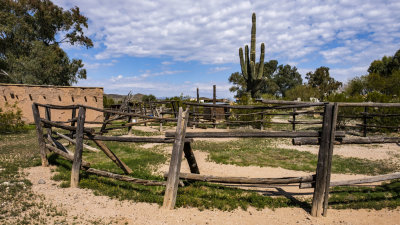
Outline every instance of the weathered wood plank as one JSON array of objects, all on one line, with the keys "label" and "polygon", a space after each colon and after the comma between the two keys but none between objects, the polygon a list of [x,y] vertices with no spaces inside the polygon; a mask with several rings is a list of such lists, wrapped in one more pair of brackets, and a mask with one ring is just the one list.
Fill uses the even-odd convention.
[{"label": "weathered wood plank", "polygon": [[[85,136],[85,139],[91,140],[90,139],[105,141],[109,141],[128,142],[134,142],[153,143],[174,143],[174,139],[173,138],[151,137],[140,137],[134,136],[136,137],[131,137],[123,136],[125,137],[117,136],[107,136],[95,135],[90,138]],[[187,138],[186,137],[185,142],[193,142],[193,139],[189,138]]]},{"label": "weathered wood plank", "polygon": [[71,187],[73,188],[77,188],[79,184],[79,173],[82,163],[83,140],[84,132],[84,125],[86,110],[84,107],[80,107],[79,110],[78,114],[78,118],[76,130],[76,142],[75,149],[74,158],[71,171]]},{"label": "weathered wood plank", "polygon": [[93,141],[115,164],[123,170],[125,174],[129,174],[132,173],[132,170],[122,161],[100,140],[92,139],[90,135],[89,138],[89,139]]},{"label": "weathered wood plank", "polygon": [[329,146],[327,158],[326,171],[327,169],[326,176],[326,180],[324,197],[323,208],[323,216],[327,216],[327,210],[329,198],[329,192],[331,175],[331,171],[333,154],[333,146],[335,139],[336,124],[337,122],[338,108],[339,108],[337,103],[333,103],[332,113],[332,117],[331,122],[329,136],[330,134]]},{"label": "weathered wood plank", "polygon": [[[60,149],[49,144],[46,144],[45,147],[51,151],[59,155],[72,162],[73,162],[74,158],[74,156],[73,154],[69,154],[61,150]],[[90,163],[87,162],[82,160],[82,162],[81,166],[84,167],[90,167]]]},{"label": "weathered wood plank", "polygon": [[315,186],[312,203],[311,215],[316,217],[321,215],[323,211],[323,205],[325,189],[326,185],[327,165],[328,154],[331,136],[330,133],[331,129],[332,113],[333,104],[329,104],[325,106],[324,116],[323,123],[323,127],[320,146],[318,155],[318,159],[316,173],[316,181]]},{"label": "weathered wood plank", "polygon": [[85,169],[86,172],[94,174],[101,176],[112,178],[117,180],[124,181],[132,183],[139,184],[147,186],[165,186],[166,182],[160,181],[146,180],[122,175],[109,172],[96,169],[92,168],[87,168],[89,169]]},{"label": "weathered wood plank", "polygon": [[184,143],[184,147],[183,149],[185,157],[187,160],[191,173],[200,174],[200,173],[197,162],[195,158],[195,156],[191,146],[191,144],[190,142],[186,142]]},{"label": "weathered wood plank", "polygon": [[32,105],[32,110],[35,123],[36,127],[36,131],[38,140],[39,148],[41,159],[42,166],[48,166],[48,162],[46,152],[45,144],[43,136],[43,130],[40,121],[40,114],[37,103],[36,105],[34,102]]},{"label": "weathered wood plank", "polygon": [[[313,180],[313,175],[297,177],[293,177],[271,178],[259,178],[237,177],[223,177],[207,175],[204,175],[192,173],[180,173],[179,175],[180,179],[186,180],[201,181],[219,183],[245,184],[288,184],[306,182],[312,182]],[[164,177],[168,177],[168,173],[164,173]]]},{"label": "weathered wood plank", "polygon": [[179,175],[180,171],[183,152],[184,142],[187,124],[189,116],[188,111],[183,112],[182,107],[180,107],[179,110],[178,121],[177,125],[175,138],[170,164],[166,188],[164,198],[163,204],[163,208],[168,209],[173,209],[175,205],[179,181]]},{"label": "weathered wood plank", "polygon": [[[257,138],[255,137],[274,138],[283,138],[306,137],[318,137],[320,136],[319,132],[309,131],[287,132],[286,131],[280,132],[272,132],[259,131],[255,132],[187,132],[186,134],[186,138],[224,138],[243,137],[247,137],[251,138],[252,137]],[[335,133],[336,137],[343,137],[345,136],[345,132],[341,131],[339,131]],[[166,132],[165,136],[168,137],[174,137],[176,133],[170,132]]]},{"label": "weathered wood plank", "polygon": [[[372,183],[379,182],[383,181],[396,179],[400,179],[400,172],[395,172],[397,173],[394,173],[383,175],[374,176],[366,178],[354,179],[350,180],[338,181],[330,182],[330,187],[342,186],[346,186],[360,184]],[[300,186],[301,189],[307,188],[311,188],[312,187],[312,183],[302,183]]]},{"label": "weathered wood plank", "polygon": [[[44,123],[46,127],[48,125],[63,129],[73,131],[77,129],[77,127],[66,125],[61,124],[41,118],[40,121]],[[83,131],[86,133],[94,133],[94,129],[92,128],[83,128]]]},{"label": "weathered wood plank", "polygon": [[[74,144],[76,144],[76,141],[73,139],[69,138],[69,137],[58,132],[55,132],[55,134],[64,139]],[[88,150],[94,152],[100,152],[100,150],[96,148],[90,146],[83,143],[83,147]]]},{"label": "weathered wood plank", "polygon": [[[400,143],[400,137],[383,137],[377,136],[379,137],[374,137],[370,136],[372,137],[367,137],[347,138],[336,138],[334,142],[335,145],[350,144],[377,144],[382,143],[380,144],[387,143]],[[292,144],[295,145],[319,145],[320,143],[319,139],[317,138],[293,138],[292,140]]]}]

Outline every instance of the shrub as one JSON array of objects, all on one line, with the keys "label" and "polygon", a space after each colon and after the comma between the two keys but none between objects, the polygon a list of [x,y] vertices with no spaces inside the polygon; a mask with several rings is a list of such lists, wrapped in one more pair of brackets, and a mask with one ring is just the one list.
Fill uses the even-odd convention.
[{"label": "shrub", "polygon": [[16,103],[13,105],[9,105],[7,102],[4,107],[4,109],[0,108],[0,133],[11,133],[25,130],[26,129],[24,121],[22,121],[22,110],[17,107]]}]

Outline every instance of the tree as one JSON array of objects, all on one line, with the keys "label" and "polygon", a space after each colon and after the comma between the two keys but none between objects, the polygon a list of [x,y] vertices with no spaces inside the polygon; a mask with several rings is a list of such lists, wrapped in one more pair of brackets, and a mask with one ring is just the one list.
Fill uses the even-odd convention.
[{"label": "tree", "polygon": [[322,100],[327,96],[338,90],[342,85],[342,83],[338,81],[331,77],[330,76],[328,67],[323,67],[323,66],[316,69],[315,72],[309,72],[306,74],[306,78],[308,81],[308,85],[318,90],[318,96],[317,96],[319,100]]},{"label": "tree", "polygon": [[64,10],[60,7],[54,4],[49,0],[4,0],[0,2],[0,82],[15,83],[41,84],[62,85],[71,85],[77,82],[77,79],[86,79],[86,72],[80,59],[74,59],[70,60],[68,56],[60,47],[60,43],[68,43],[72,45],[80,45],[88,48],[93,46],[91,39],[84,35],[83,29],[88,27],[87,18],[80,14],[79,8],[75,7],[69,10]]},{"label": "tree", "polygon": [[142,100],[144,102],[152,102],[157,100],[155,96],[151,94],[149,95],[143,95]]},{"label": "tree", "polygon": [[400,96],[400,49],[392,56],[385,56],[380,60],[374,60],[370,65],[368,69],[368,74],[360,77],[356,77],[351,80],[348,84],[346,88],[346,92],[350,95],[368,95],[371,93],[377,93],[393,97]]},{"label": "tree", "polygon": [[285,97],[287,91],[297,86],[302,84],[303,81],[300,73],[298,72],[296,66],[292,67],[289,65],[282,66],[281,64],[278,68],[278,72],[273,76],[273,79],[275,83],[279,88],[276,94],[280,96]]},{"label": "tree", "polygon": [[285,98],[288,100],[296,100],[300,97],[301,101],[310,101],[310,98],[315,98],[315,96],[318,96],[318,90],[315,88],[309,86],[309,85],[304,84],[302,85],[298,85],[290,89],[285,92]]}]

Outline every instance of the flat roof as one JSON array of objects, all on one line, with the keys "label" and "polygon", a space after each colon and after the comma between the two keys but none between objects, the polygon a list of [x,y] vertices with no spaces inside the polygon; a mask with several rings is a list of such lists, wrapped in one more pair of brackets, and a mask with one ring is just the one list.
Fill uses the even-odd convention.
[{"label": "flat roof", "polygon": [[48,85],[41,85],[25,84],[16,84],[4,83],[0,83],[0,86],[17,86],[34,87],[39,87],[56,88],[75,88],[92,89],[103,89],[103,87],[88,87],[72,86],[64,86]]}]

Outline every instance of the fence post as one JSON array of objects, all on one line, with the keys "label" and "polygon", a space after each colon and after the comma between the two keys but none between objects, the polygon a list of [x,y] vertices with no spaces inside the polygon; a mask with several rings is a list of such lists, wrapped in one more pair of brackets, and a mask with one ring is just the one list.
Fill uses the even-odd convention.
[{"label": "fence post", "polygon": [[[214,125],[214,129],[216,129],[216,114],[217,112],[215,107],[212,107],[212,112],[213,116],[212,118]],[[216,85],[213,85],[213,105],[217,104],[216,103]]]},{"label": "fence post", "polygon": [[[129,126],[128,129],[128,135],[132,135],[132,126]],[[128,116],[127,122],[130,123],[132,122],[132,116]],[[128,107],[127,112],[130,113],[132,112],[131,108],[128,104]]]},{"label": "fence post", "polygon": [[330,181],[331,175],[332,162],[333,152],[333,144],[335,140],[336,127],[338,111],[338,103],[334,103],[332,115],[331,130],[330,140],[327,163],[327,170],[326,181],[325,192],[323,210],[323,216],[327,216],[327,211],[329,196]]},{"label": "fence post", "polygon": [[264,130],[264,125],[263,127],[264,121],[264,111],[262,111],[261,116],[260,130]]},{"label": "fence post", "polygon": [[330,177],[331,163],[333,151],[333,142],[335,137],[335,133],[337,116],[337,110],[338,106],[330,103],[325,105],[324,110],[324,114],[322,131],[319,151],[318,156],[318,160],[316,172],[316,180],[312,203],[311,215],[316,217],[321,216],[322,212],[326,216],[326,210],[328,202],[329,188]]},{"label": "fence post", "polygon": [[[76,109],[77,108],[73,108],[71,114],[71,126],[75,126]],[[72,138],[75,133],[74,131],[70,131],[70,137]]]},{"label": "fence post", "polygon": [[40,113],[38,107],[39,106],[34,103],[32,105],[32,110],[35,123],[39,147],[41,158],[42,166],[48,166],[48,162],[46,153],[46,149],[44,140],[43,135],[43,130],[41,124],[40,117]]},{"label": "fence post", "polygon": [[296,131],[296,110],[297,112],[296,108],[293,108],[293,113],[292,117],[293,121],[292,122],[292,131]]},{"label": "fence post", "polygon": [[184,143],[186,131],[186,128],[188,120],[188,109],[183,113],[181,106],[179,109],[179,113],[175,137],[171,158],[167,181],[164,198],[163,203],[163,208],[168,209],[173,209],[175,205],[178,188],[179,178],[180,171],[183,153]]},{"label": "fence post", "polygon": [[367,135],[367,121],[368,107],[366,107],[368,106],[364,107],[363,122],[363,137],[366,137]]},{"label": "fence post", "polygon": [[[106,123],[109,119],[111,115],[111,113],[107,113],[109,112],[105,113],[104,123],[103,124],[100,130],[100,134],[103,134],[105,131],[105,129],[107,125],[107,123]],[[76,108],[74,108],[72,114],[73,112],[73,117],[75,117],[76,112]],[[75,125],[75,123],[72,124],[71,122],[71,126]],[[72,130],[71,133],[73,132]]]},{"label": "fence post", "polygon": [[77,188],[79,183],[79,175],[80,169],[82,162],[83,141],[83,132],[85,119],[85,115],[86,109],[83,107],[79,107],[78,118],[77,117],[76,138],[76,142],[75,149],[74,158],[71,171],[71,185],[69,185],[73,188]]}]

